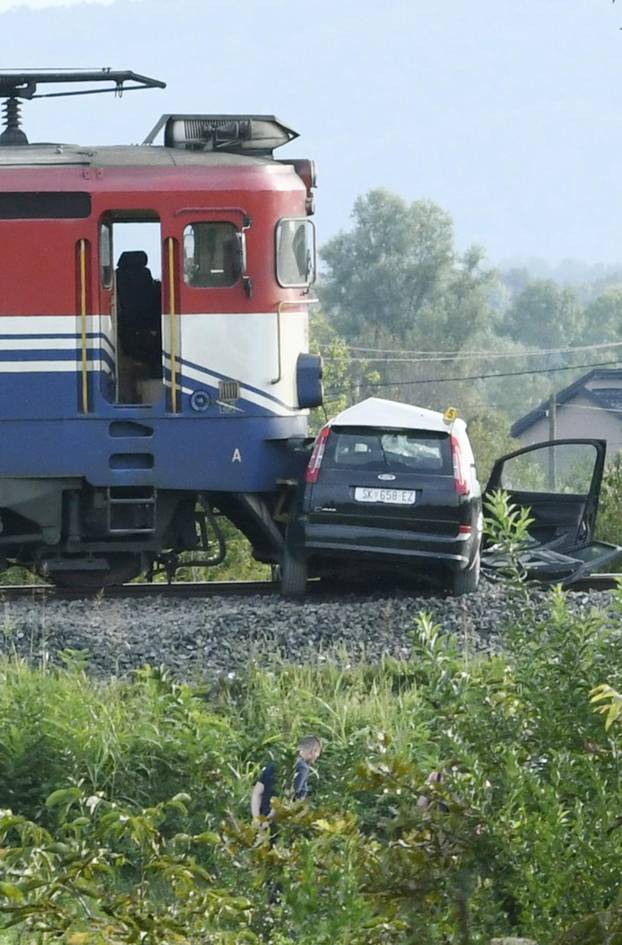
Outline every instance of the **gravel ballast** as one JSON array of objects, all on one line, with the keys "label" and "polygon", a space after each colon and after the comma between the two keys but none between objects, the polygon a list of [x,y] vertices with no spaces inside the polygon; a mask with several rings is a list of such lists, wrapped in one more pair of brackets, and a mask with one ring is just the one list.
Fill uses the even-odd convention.
[{"label": "gravel ballast", "polygon": [[[187,598],[91,599],[64,601],[37,596],[4,601],[0,647],[5,654],[16,654],[38,663],[43,659],[57,662],[59,650],[87,651],[90,671],[98,675],[124,676],[146,664],[165,665],[182,678],[210,677],[242,671],[252,661],[268,666],[282,660],[295,663],[321,663],[329,660],[378,662],[384,654],[404,659],[410,656],[413,626],[419,613],[429,612],[445,633],[456,633],[461,643],[474,649],[498,649],[508,614],[507,599],[503,588],[483,582],[476,594],[458,598],[381,593],[310,598],[299,604],[275,596]],[[580,611],[611,603],[611,592],[569,594],[571,608]],[[538,594],[538,607],[547,608],[547,593]]]}]

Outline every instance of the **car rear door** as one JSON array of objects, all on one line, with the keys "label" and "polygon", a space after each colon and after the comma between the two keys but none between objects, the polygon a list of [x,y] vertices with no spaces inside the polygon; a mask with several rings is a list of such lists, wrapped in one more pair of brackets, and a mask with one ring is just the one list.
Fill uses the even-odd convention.
[{"label": "car rear door", "polygon": [[592,541],[605,460],[606,441],[594,439],[564,439],[535,444],[506,455],[496,461],[484,494],[484,498],[495,490],[504,489],[515,504],[529,507],[534,521],[530,528],[530,535],[540,544],[555,542],[555,547],[561,550],[583,547]]},{"label": "car rear door", "polygon": [[311,521],[385,529],[394,529],[453,534],[458,530],[457,515],[458,499],[454,482],[450,438],[449,434],[430,431],[405,431],[368,428],[333,427],[327,441],[318,481],[308,488],[306,509]]}]

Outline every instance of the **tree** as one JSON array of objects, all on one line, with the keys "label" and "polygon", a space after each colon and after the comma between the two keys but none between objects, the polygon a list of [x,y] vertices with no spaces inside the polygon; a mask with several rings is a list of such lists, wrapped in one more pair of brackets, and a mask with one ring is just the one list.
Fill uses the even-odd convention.
[{"label": "tree", "polygon": [[585,340],[589,343],[596,343],[610,341],[622,341],[622,289],[616,287],[604,293],[594,300],[585,310]]},{"label": "tree", "polygon": [[508,289],[513,299],[523,291],[528,285],[530,281],[530,274],[528,269],[524,267],[513,267],[502,273],[502,282]]},{"label": "tree", "polygon": [[521,341],[531,347],[553,348],[567,346],[580,341],[584,330],[584,316],[582,308],[573,290],[560,288],[556,283],[550,280],[538,280],[527,285],[520,294],[506,314],[502,326],[502,331],[517,341]]},{"label": "tree", "polygon": [[478,476],[483,489],[487,483],[495,461],[503,455],[518,448],[517,442],[510,437],[508,416],[501,411],[491,408],[483,407],[468,414],[468,429],[469,437],[476,459]]},{"label": "tree", "polygon": [[490,312],[485,295],[491,274],[481,271],[483,253],[474,247],[462,257],[455,251],[452,218],[434,202],[421,200],[409,203],[399,196],[383,189],[376,189],[357,199],[352,214],[354,225],[350,232],[341,232],[324,246],[321,255],[327,269],[320,292],[325,310],[346,340],[368,341],[377,347],[382,342],[416,345],[429,349],[433,345],[460,344],[469,332],[486,320]]}]

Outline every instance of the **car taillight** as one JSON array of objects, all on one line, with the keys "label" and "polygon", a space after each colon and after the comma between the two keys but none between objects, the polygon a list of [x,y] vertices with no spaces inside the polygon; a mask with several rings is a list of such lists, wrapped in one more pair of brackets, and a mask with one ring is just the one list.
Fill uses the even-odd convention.
[{"label": "car taillight", "polygon": [[469,483],[467,470],[463,455],[457,437],[451,436],[451,446],[455,487],[457,495],[468,495],[469,491]]},{"label": "car taillight", "polygon": [[320,432],[315,442],[311,457],[305,473],[305,481],[308,483],[316,483],[319,478],[320,469],[325,450],[326,443],[330,432],[330,427],[325,426]]},{"label": "car taillight", "polygon": [[462,535],[471,535],[473,530],[471,525],[465,524],[460,524],[458,529],[458,533]]}]

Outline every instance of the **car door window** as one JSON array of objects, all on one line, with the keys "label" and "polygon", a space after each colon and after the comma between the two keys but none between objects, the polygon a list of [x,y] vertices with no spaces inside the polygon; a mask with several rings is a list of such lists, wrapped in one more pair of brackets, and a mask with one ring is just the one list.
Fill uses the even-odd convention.
[{"label": "car door window", "polygon": [[597,456],[597,451],[594,444],[560,443],[517,455],[505,460],[500,474],[499,487],[512,492],[585,495],[589,492]]}]

